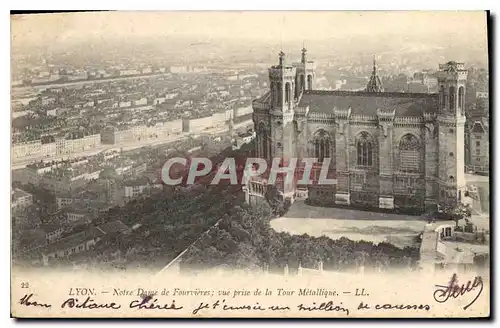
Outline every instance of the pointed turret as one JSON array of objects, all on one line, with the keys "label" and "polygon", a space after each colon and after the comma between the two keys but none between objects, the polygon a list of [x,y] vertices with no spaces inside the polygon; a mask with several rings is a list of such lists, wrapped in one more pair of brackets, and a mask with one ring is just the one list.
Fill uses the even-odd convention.
[{"label": "pointed turret", "polygon": [[373,62],[373,69],[372,74],[369,81],[367,85],[366,91],[369,92],[383,92],[383,86],[380,78],[378,77],[377,72],[375,56],[374,55]]},{"label": "pointed turret", "polygon": [[301,51],[302,52],[301,61],[304,65],[305,64],[307,60],[306,56],[307,50],[304,45],[303,43],[303,47]]},{"label": "pointed turret", "polygon": [[279,54],[279,66],[283,67],[285,64],[285,53],[281,50]]}]

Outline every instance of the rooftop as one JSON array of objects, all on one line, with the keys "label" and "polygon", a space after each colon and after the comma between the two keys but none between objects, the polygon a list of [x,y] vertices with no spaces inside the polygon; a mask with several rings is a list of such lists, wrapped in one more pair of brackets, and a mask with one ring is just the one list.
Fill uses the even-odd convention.
[{"label": "rooftop", "polygon": [[83,243],[96,237],[102,237],[105,233],[98,231],[95,228],[89,231],[85,231],[69,236],[58,241],[54,243],[49,244],[39,250],[43,254],[51,254],[58,251],[63,251],[77,246]]},{"label": "rooftop", "polygon": [[56,223],[48,223],[41,226],[42,230],[46,233],[51,233],[59,230],[63,227],[60,224]]},{"label": "rooftop", "polygon": [[147,177],[143,176],[141,176],[136,179],[132,180],[124,181],[123,184],[128,187],[139,186],[143,186],[151,184],[151,182]]},{"label": "rooftop", "polygon": [[28,168],[35,169],[40,169],[48,167],[56,166],[61,167],[68,167],[72,164],[80,162],[91,159],[92,158],[88,156],[84,156],[82,157],[78,157],[70,159],[54,161],[41,161],[32,163],[27,165]]},{"label": "rooftop", "polygon": [[269,91],[267,92],[262,96],[261,97],[254,100],[255,102],[264,103],[265,103],[270,100],[271,96],[271,92]]},{"label": "rooftop", "polygon": [[345,109],[351,108],[351,113],[355,115],[364,115],[377,116],[377,109],[394,109],[397,116],[422,116],[424,112],[432,113],[437,111],[438,105],[438,94],[380,92],[375,93],[362,91],[321,91],[313,90],[311,91],[304,91],[299,106],[304,107],[309,106],[311,112],[330,113],[334,113],[334,108]]},{"label": "rooftop", "polygon": [[75,203],[73,203],[68,206],[65,207],[64,210],[66,213],[75,214],[89,214],[93,212],[93,209],[90,208],[84,204],[77,202]]},{"label": "rooftop", "polygon": [[78,246],[83,243],[90,240],[112,233],[117,232],[121,233],[129,228],[119,220],[115,220],[101,225],[97,227],[92,227],[88,230],[77,233],[62,239],[54,243],[49,244],[41,248],[40,251],[43,254],[51,254],[58,251],[63,251]]},{"label": "rooftop", "polygon": [[253,136],[253,132],[240,132],[236,135],[238,135],[238,137],[243,138]]},{"label": "rooftop", "polygon": [[475,121],[473,127],[471,131],[473,133],[485,133],[488,127],[480,121]]},{"label": "rooftop", "polygon": [[[89,199],[98,200],[100,195],[96,192],[93,190],[84,189],[80,189],[78,190],[73,190],[69,192],[62,192],[60,193],[55,197],[60,198],[64,198],[83,199]],[[88,185],[87,188],[89,187]]]},{"label": "rooftop", "polygon": [[14,188],[11,192],[11,197],[12,201],[14,201],[22,197],[30,196],[31,194],[19,188]]},{"label": "rooftop", "polygon": [[128,230],[128,226],[123,223],[123,222],[119,220],[115,220],[103,224],[97,227],[101,231],[102,231],[107,234],[114,233],[116,232],[121,233],[127,230]]}]

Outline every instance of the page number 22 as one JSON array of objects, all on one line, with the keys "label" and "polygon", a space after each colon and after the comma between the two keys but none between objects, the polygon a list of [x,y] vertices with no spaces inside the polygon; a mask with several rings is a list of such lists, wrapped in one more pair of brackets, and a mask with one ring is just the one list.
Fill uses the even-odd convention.
[{"label": "page number 22", "polygon": [[29,288],[29,283],[27,282],[21,282],[21,288]]}]

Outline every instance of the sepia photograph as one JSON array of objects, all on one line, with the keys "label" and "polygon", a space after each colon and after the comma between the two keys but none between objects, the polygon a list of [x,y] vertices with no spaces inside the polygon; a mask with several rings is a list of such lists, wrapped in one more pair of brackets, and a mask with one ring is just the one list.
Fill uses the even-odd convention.
[{"label": "sepia photograph", "polygon": [[489,11],[108,11],[10,14],[10,137],[11,317],[19,318],[486,318],[490,316],[490,83]]}]

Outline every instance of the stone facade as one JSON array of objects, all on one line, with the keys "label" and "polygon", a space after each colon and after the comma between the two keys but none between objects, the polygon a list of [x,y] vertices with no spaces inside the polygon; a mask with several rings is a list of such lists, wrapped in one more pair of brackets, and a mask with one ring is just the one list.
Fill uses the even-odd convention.
[{"label": "stone facade", "polygon": [[489,173],[490,160],[489,157],[489,125],[488,118],[480,118],[478,119],[472,119],[467,122],[466,127],[466,145],[465,149],[466,153],[466,159],[467,171],[486,174]]},{"label": "stone facade", "polygon": [[[454,202],[460,199],[465,184],[464,175],[464,100],[467,72],[461,63],[450,62],[440,66],[438,77],[439,94],[390,93],[378,91],[326,91],[314,90],[314,63],[306,60],[306,50],[302,49],[302,62],[287,65],[285,53],[279,54],[279,65],[269,68],[270,91],[262,97],[253,101],[253,119],[256,130],[256,157],[264,158],[269,162],[291,158],[318,158],[312,170],[312,176],[316,176],[322,163],[329,161],[329,176],[337,179],[337,185],[310,184],[306,186],[299,186],[296,182],[289,184],[281,183],[278,187],[284,197],[294,200],[300,190],[301,199],[306,188],[307,199],[319,205],[341,204],[389,209],[402,208],[435,209],[438,204]],[[246,189],[248,203],[256,203],[249,198],[264,197],[266,188],[253,187],[251,179]],[[263,175],[255,182],[262,186]]]}]

